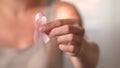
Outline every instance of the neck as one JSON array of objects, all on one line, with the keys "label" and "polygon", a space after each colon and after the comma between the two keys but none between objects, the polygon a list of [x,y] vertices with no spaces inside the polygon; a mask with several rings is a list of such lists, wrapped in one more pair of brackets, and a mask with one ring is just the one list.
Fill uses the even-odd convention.
[{"label": "neck", "polygon": [[8,13],[11,14],[16,14],[20,12],[22,12],[28,9],[36,7],[39,5],[40,5],[41,2],[41,4],[45,2],[45,0],[0,0],[0,11],[1,11],[8,14]]},{"label": "neck", "polygon": [[26,0],[22,1],[24,0],[0,0],[0,9],[5,10],[12,10],[14,11],[19,10],[17,11],[21,10],[24,10],[27,6],[27,1]]}]

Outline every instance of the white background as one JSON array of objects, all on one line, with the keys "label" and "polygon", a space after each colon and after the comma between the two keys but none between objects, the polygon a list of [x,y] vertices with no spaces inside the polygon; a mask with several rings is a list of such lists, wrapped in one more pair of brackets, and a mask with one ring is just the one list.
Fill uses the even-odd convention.
[{"label": "white background", "polygon": [[67,0],[65,1],[70,2],[74,4],[75,4],[75,5],[79,10],[83,18],[84,24],[86,30],[86,34],[88,35],[90,39],[98,43],[100,50],[100,57],[97,68],[120,68],[120,4],[119,6],[120,0]]}]

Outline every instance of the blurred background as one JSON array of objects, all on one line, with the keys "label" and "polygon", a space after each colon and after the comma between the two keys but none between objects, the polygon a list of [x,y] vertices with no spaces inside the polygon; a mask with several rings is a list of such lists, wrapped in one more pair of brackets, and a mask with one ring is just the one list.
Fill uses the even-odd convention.
[{"label": "blurred background", "polygon": [[97,67],[98,68],[120,68],[120,3],[119,5],[120,1],[120,0],[62,0],[65,1],[72,3],[77,7],[80,12],[80,13],[82,16],[84,24],[85,30],[86,28],[86,33],[91,40],[95,41],[99,45],[100,51],[100,56],[99,61]]}]

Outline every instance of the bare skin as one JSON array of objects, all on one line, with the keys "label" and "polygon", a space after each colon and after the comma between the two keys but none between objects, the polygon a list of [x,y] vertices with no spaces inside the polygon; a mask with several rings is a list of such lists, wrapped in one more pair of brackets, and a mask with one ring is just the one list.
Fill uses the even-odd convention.
[{"label": "bare skin", "polygon": [[[56,15],[54,19],[58,21],[53,21],[53,23],[45,25],[42,30],[46,32],[48,34],[52,36],[57,36],[57,40],[60,45],[59,46],[60,50],[64,51],[62,52],[67,52],[70,56],[74,66],[76,67],[74,68],[83,68],[81,67],[88,68],[95,68],[97,62],[99,51],[97,45],[92,42],[88,41],[89,40],[85,38],[84,28],[80,25],[82,22],[80,17],[75,7],[70,4],[61,2],[58,2],[56,5],[57,7],[55,15]],[[45,2],[43,1],[44,4],[41,6],[35,5],[39,1],[35,0],[0,0],[0,44],[5,45],[0,47],[4,47],[16,49],[24,49],[28,47],[29,47],[29,45],[33,44],[33,40],[34,28],[34,18],[33,16],[38,12],[45,8]],[[67,29],[65,32],[62,30]],[[73,31],[74,28],[77,31]],[[72,23],[72,27],[70,27],[71,25]],[[82,41],[78,41],[78,39],[80,40]],[[47,27],[48,25],[49,27],[49,28]],[[38,0],[40,1],[42,0]],[[3,6],[5,7],[2,7]],[[61,19],[63,20],[60,20]],[[69,39],[66,39],[67,38]]]}]

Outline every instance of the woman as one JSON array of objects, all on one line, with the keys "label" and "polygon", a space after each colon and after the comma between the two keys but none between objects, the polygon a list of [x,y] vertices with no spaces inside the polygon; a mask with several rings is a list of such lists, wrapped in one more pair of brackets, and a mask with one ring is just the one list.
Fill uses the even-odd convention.
[{"label": "woman", "polygon": [[49,45],[49,53],[49,61],[47,60],[48,65],[44,65],[47,66],[49,68],[61,68],[62,66],[62,52],[66,53],[69,55],[72,62],[75,68],[95,68],[97,62],[98,56],[98,48],[95,44],[91,42],[86,38],[85,37],[84,33],[84,29],[81,24],[82,24],[81,19],[76,9],[73,5],[66,3],[58,1],[50,0],[0,0],[0,49],[0,68],[44,68],[44,66],[42,66],[45,59],[43,61],[42,59],[46,56],[48,56],[48,55],[42,54],[45,53],[45,49],[43,49],[48,47],[40,47],[42,46],[41,41],[38,41],[35,45],[33,39],[35,29],[34,25],[35,21],[35,14],[39,12],[42,12],[47,16],[48,20],[49,23],[45,24],[44,26],[39,29],[42,31],[43,31],[51,37],[51,41],[50,41],[46,44]]}]

